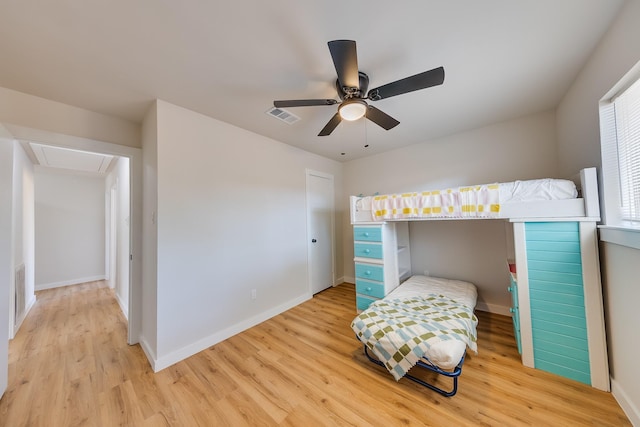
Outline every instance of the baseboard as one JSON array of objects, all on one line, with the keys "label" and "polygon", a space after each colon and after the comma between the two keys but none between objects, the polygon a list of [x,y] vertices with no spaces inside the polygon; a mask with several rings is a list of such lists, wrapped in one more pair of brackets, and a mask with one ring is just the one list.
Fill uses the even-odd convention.
[{"label": "baseboard", "polygon": [[90,282],[94,281],[105,280],[106,276],[104,274],[99,276],[94,276],[69,280],[42,284],[35,284],[35,290],[37,291],[55,288],[73,285]]},{"label": "baseboard", "polygon": [[355,278],[353,277],[344,276],[343,279],[343,283],[346,283],[355,284]]},{"label": "baseboard", "polygon": [[125,305],[120,296],[117,292],[115,292],[115,296],[119,306],[126,320],[127,319],[128,321],[128,307],[126,303]]},{"label": "baseboard", "polygon": [[506,316],[511,317],[510,307],[493,304],[483,303],[485,302],[478,301],[476,304],[476,310],[502,315]]},{"label": "baseboard", "polygon": [[172,352],[164,356],[157,358],[151,363],[155,373],[183,360],[220,342],[288,310],[312,298],[311,293],[307,293],[299,297],[243,321],[182,348]]},{"label": "baseboard", "polygon": [[640,410],[625,392],[618,382],[616,382],[612,377],[611,382],[611,392],[614,397],[629,419],[633,426],[640,426]]},{"label": "baseboard", "polygon": [[148,343],[144,337],[140,337],[139,341],[139,345],[140,345],[151,366],[153,371],[155,372],[159,371],[156,368],[156,354],[150,347]]},{"label": "baseboard", "polygon": [[36,302],[36,298],[35,295],[31,295],[31,298],[27,301],[25,309],[23,314],[17,321],[13,326],[13,333],[11,339],[13,339],[17,333],[22,324],[24,320],[27,316],[32,308],[34,307]]}]

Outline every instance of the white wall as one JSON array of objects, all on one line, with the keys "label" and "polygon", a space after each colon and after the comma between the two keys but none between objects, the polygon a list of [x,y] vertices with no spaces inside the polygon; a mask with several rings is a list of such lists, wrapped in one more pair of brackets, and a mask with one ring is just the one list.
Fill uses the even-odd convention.
[{"label": "white wall", "polygon": [[140,126],[135,123],[54,101],[0,87],[0,122],[32,128],[55,133],[91,139],[134,147],[140,147]]},{"label": "white wall", "polygon": [[105,183],[104,177],[99,177],[81,174],[72,174],[49,168],[36,167],[35,172],[35,289],[42,289],[104,279],[105,275],[105,197],[104,193]]},{"label": "white wall", "polygon": [[[105,190],[108,202],[106,209],[106,242],[105,251],[110,251],[111,244],[110,239],[111,213],[110,209],[111,199],[111,189],[116,188],[116,213],[115,217],[116,235],[115,243],[116,247],[114,260],[110,260],[110,254],[106,257],[110,263],[115,261],[115,277],[110,277],[111,282],[115,284],[114,289],[116,298],[124,315],[128,317],[129,295],[129,265],[130,243],[130,198],[129,159],[124,157],[115,158],[115,165],[105,180]],[[105,265],[106,271],[109,272],[110,265]]]},{"label": "white wall", "polygon": [[5,392],[8,382],[8,355],[9,333],[9,317],[10,313],[9,306],[10,285],[13,280],[12,218],[13,168],[13,142],[10,135],[4,127],[0,125],[0,397]]},{"label": "white wall", "polygon": [[35,266],[35,239],[34,234],[35,230],[34,209],[34,167],[19,142],[14,141],[13,174],[13,220],[12,224],[13,236],[14,271],[21,263],[25,264],[25,310],[23,316],[17,319],[13,331],[14,336],[24,318],[35,302],[34,274]]},{"label": "white wall", "polygon": [[[334,174],[338,196],[342,185],[341,164],[269,139],[162,101],[157,102],[157,357],[154,368],[161,369],[311,297],[308,281],[305,193],[305,168]],[[151,196],[144,220],[148,225],[153,203]],[[251,300],[251,289],[257,289],[257,300]],[[338,259],[338,275],[342,269]]]},{"label": "white wall", "polygon": [[[578,76],[559,106],[557,117],[560,170],[567,173],[586,166],[601,166],[598,102],[640,59],[640,1],[629,0],[625,4],[620,14]],[[640,342],[637,337],[639,291],[638,278],[640,259],[640,251],[607,243],[601,243],[601,260],[605,301],[605,311],[612,385],[612,392],[635,425],[640,425],[640,369],[633,355],[640,353]]]},{"label": "white wall", "polygon": [[[453,186],[557,176],[555,125],[554,112],[548,111],[392,151],[386,153],[345,163],[345,198],[349,195],[400,192],[447,188]],[[412,267],[414,274],[421,274],[427,268],[433,276],[439,274],[445,277],[468,280],[476,284],[479,290],[479,307],[507,314],[510,301],[507,289],[509,276],[506,267],[507,250],[504,221],[478,220],[461,223],[448,221],[415,222],[410,225]],[[344,264],[346,277],[353,277],[353,243],[349,236],[353,233],[350,224],[345,220]]]}]

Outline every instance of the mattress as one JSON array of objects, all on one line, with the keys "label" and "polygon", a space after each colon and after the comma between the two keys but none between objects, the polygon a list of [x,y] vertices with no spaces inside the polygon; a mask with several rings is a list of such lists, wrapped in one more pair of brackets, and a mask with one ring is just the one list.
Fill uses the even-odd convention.
[{"label": "mattress", "polygon": [[[386,296],[385,299],[404,298],[409,298],[418,296],[425,297],[431,294],[440,294],[467,306],[471,308],[475,308],[477,299],[477,290],[474,284],[462,281],[417,275],[411,277]],[[431,363],[445,370],[450,370],[456,367],[465,353],[466,349],[466,344],[460,341],[453,340],[439,342],[433,345],[429,350],[425,356]]]},{"label": "mattress", "polygon": [[439,190],[359,197],[355,201],[352,214],[356,221],[444,218],[495,218],[502,217],[502,212],[510,205],[515,206],[524,203],[576,199],[578,195],[574,181],[548,178],[531,180],[469,186]]}]

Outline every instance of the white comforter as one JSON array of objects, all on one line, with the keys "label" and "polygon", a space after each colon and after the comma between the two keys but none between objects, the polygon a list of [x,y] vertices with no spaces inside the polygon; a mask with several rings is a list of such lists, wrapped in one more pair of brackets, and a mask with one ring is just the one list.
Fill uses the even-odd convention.
[{"label": "white comforter", "polygon": [[[403,298],[419,296],[425,297],[430,294],[441,294],[462,304],[466,305],[472,309],[475,308],[477,297],[477,291],[476,286],[468,282],[416,275],[410,278],[385,297],[390,299],[397,298]],[[448,370],[453,369],[460,361],[466,350],[466,344],[461,341],[452,340],[448,341],[443,341],[433,345],[425,356],[432,363],[443,369]]]}]

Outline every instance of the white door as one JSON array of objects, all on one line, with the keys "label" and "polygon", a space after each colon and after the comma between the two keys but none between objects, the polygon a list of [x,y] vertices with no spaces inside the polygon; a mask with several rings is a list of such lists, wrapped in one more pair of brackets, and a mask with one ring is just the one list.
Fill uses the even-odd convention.
[{"label": "white door", "polygon": [[334,279],[333,267],[334,235],[334,184],[333,175],[307,170],[306,180],[307,194],[307,218],[309,266],[309,277],[311,293],[315,294],[333,285]]}]

